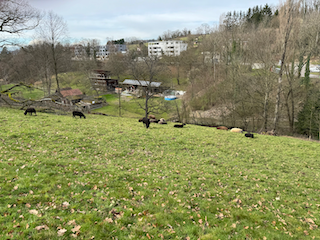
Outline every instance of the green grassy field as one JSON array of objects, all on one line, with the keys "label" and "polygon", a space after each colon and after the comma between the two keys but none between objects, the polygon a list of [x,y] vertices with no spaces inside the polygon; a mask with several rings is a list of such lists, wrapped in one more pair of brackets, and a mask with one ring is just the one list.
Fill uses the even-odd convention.
[{"label": "green grassy field", "polygon": [[[21,97],[25,99],[29,99],[36,100],[41,98],[44,97],[44,93],[42,90],[34,88],[29,88],[22,86],[20,86],[15,88],[11,91],[12,98],[19,97]],[[5,90],[15,85],[16,84],[8,84],[6,85],[2,85],[0,90],[4,91]]]},{"label": "green grassy field", "polygon": [[88,114],[86,119],[74,119],[70,115],[62,116],[40,113],[36,116],[23,116],[23,111],[1,108],[0,120],[0,239],[219,239],[319,239],[320,233],[319,228],[320,214],[319,143],[291,138],[257,135],[252,139],[245,138],[243,134],[192,125],[188,125],[180,129],[173,128],[173,122],[166,125],[152,124],[148,130],[135,119],[102,116]]},{"label": "green grassy field", "polygon": [[[121,116],[129,118],[140,118],[145,115],[144,110],[138,104],[144,106],[145,100],[144,98],[134,98],[130,96],[123,97],[122,95],[121,100]],[[98,112],[103,113],[114,116],[119,116],[119,100],[117,94],[107,94],[102,97],[107,101],[108,105],[98,109],[93,110],[93,112]],[[176,114],[175,103],[173,102],[165,101],[163,97],[159,98],[154,97],[150,101],[150,103],[156,102],[158,106],[163,106],[161,112],[156,114],[152,113],[156,115],[157,119],[163,118],[167,119],[171,117]]]}]

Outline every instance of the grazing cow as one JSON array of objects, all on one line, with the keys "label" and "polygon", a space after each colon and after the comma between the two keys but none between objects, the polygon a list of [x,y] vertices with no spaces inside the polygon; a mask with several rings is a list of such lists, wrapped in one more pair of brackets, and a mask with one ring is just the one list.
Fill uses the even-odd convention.
[{"label": "grazing cow", "polygon": [[272,131],[267,131],[267,133],[265,134],[275,136],[276,135],[274,130],[270,130]]},{"label": "grazing cow", "polygon": [[254,135],[251,133],[247,133],[246,132],[245,137],[251,138],[254,138]]},{"label": "grazing cow", "polygon": [[34,113],[35,113],[36,116],[36,110],[33,108],[27,108],[24,113],[24,115],[27,115],[27,113],[30,113],[31,116],[33,112]]},{"label": "grazing cow", "polygon": [[224,126],[218,126],[217,129],[222,130],[228,130],[228,128]]},{"label": "grazing cow", "polygon": [[159,124],[167,124],[166,120],[163,118],[161,118],[158,123]]},{"label": "grazing cow", "polygon": [[158,123],[160,121],[156,119],[150,119],[149,118],[150,122],[154,123]]},{"label": "grazing cow", "polygon": [[183,126],[187,124],[184,123],[182,124],[175,124],[174,127],[177,128],[183,128]]},{"label": "grazing cow", "polygon": [[243,130],[239,128],[232,128],[230,131],[230,132],[241,133],[243,132]]},{"label": "grazing cow", "polygon": [[139,118],[139,122],[143,122],[143,124],[147,127],[145,128],[149,128],[150,123],[150,119],[149,119],[145,117],[140,119]]},{"label": "grazing cow", "polygon": [[72,115],[73,113],[73,117],[79,116],[81,120],[82,116],[85,120],[87,118],[85,116],[82,112],[78,111],[73,111]]}]

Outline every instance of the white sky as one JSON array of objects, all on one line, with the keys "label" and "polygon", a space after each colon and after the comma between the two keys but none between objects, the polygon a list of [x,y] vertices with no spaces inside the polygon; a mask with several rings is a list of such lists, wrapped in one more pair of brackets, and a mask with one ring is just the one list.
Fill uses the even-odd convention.
[{"label": "white sky", "polygon": [[166,31],[182,30],[185,28],[194,32],[201,24],[205,23],[211,26],[218,24],[220,16],[224,13],[231,11],[245,11],[250,7],[260,5],[264,6],[267,2],[269,6],[278,6],[279,0],[269,0],[268,2],[260,0],[230,0],[226,1],[220,0],[157,0],[159,1],[151,0],[147,1],[143,0],[45,0],[29,0],[30,5],[42,11],[52,11],[63,18],[67,22],[68,28],[68,36],[74,41],[78,41],[82,39],[98,39],[103,43],[110,39],[115,40],[123,38],[156,39]]}]

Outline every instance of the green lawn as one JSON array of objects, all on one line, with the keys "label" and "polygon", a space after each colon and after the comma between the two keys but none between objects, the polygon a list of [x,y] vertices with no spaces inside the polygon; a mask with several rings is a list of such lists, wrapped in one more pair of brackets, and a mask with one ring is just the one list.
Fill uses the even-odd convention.
[{"label": "green lawn", "polygon": [[[10,91],[11,93],[12,98],[19,97],[21,97],[25,99],[31,99],[36,100],[40,99],[44,97],[44,93],[42,90],[34,88],[28,88],[24,86],[20,86],[15,88]],[[16,84],[8,84],[6,85],[2,85],[1,87],[1,91],[4,91],[15,85]]]},{"label": "green lawn", "polygon": [[[129,96],[126,97],[122,96],[120,102],[121,100],[121,116],[131,118],[141,118],[145,114],[143,109],[139,105],[144,106],[145,100],[144,98],[136,98]],[[150,104],[156,104],[163,107],[160,111],[150,113],[156,115],[157,119],[163,118],[167,119],[171,117],[176,114],[175,103],[166,101],[161,97],[157,98],[150,99]],[[109,105],[95,110],[92,112],[98,112],[103,113],[114,116],[119,116],[119,99],[117,94],[108,94],[103,96],[103,97]]]},{"label": "green lawn", "polygon": [[0,239],[185,239],[319,239],[320,176],[319,143],[291,138],[260,135],[256,134],[254,139],[245,138],[243,134],[192,125],[177,129],[170,122],[166,125],[152,124],[148,130],[135,119],[104,116],[87,114],[87,119],[74,119],[71,115],[63,116],[40,113],[36,116],[25,116],[21,110],[0,108]]}]

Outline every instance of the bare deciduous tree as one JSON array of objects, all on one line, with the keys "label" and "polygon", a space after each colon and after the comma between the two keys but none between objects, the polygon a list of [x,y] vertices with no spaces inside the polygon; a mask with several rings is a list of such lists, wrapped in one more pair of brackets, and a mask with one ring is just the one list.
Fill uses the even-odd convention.
[{"label": "bare deciduous tree", "polygon": [[[120,82],[120,75],[124,73],[126,71],[125,56],[121,53],[112,53],[114,54],[110,54],[109,59],[106,64],[107,68],[111,71],[111,74],[117,76],[118,82]],[[118,91],[119,109],[119,116],[121,116],[121,93],[122,92]]]},{"label": "bare deciduous tree", "polygon": [[11,40],[9,39],[3,39],[3,37],[13,36],[19,36],[22,32],[27,30],[31,30],[38,26],[39,22],[40,22],[41,16],[40,12],[28,4],[28,2],[24,0],[0,0],[0,32],[3,33],[0,42],[1,47],[2,46],[7,44],[12,45],[16,44]]},{"label": "bare deciduous tree", "polygon": [[143,94],[145,97],[145,101],[144,106],[140,105],[140,106],[145,112],[145,117],[147,117],[150,112],[156,110],[151,108],[149,102],[153,97],[155,93],[151,90],[155,87],[155,82],[158,81],[157,77],[165,72],[166,72],[166,66],[161,63],[159,57],[139,57],[140,53],[135,52],[131,52],[130,56],[128,56],[128,69],[130,73],[135,79],[135,80],[139,81],[142,87],[144,84],[143,90]]},{"label": "bare deciduous tree", "polygon": [[62,46],[62,42],[66,36],[67,30],[67,25],[63,18],[52,12],[49,12],[46,16],[44,20],[38,29],[38,36],[40,40],[49,44],[51,48],[51,53],[53,65],[53,68],[56,80],[57,88],[57,92],[60,92],[59,78],[58,77],[59,69],[61,66],[61,61],[63,58],[63,52],[61,46]]},{"label": "bare deciduous tree", "polygon": [[287,50],[288,47],[292,29],[294,21],[295,7],[296,5],[294,0],[287,0],[285,4],[281,7],[279,17],[280,21],[279,38],[280,49],[281,55],[281,60],[280,58],[281,63],[279,73],[277,85],[276,101],[275,108],[275,113],[273,131],[276,135],[277,131],[280,113],[280,108],[282,85],[282,77],[285,65]]}]

